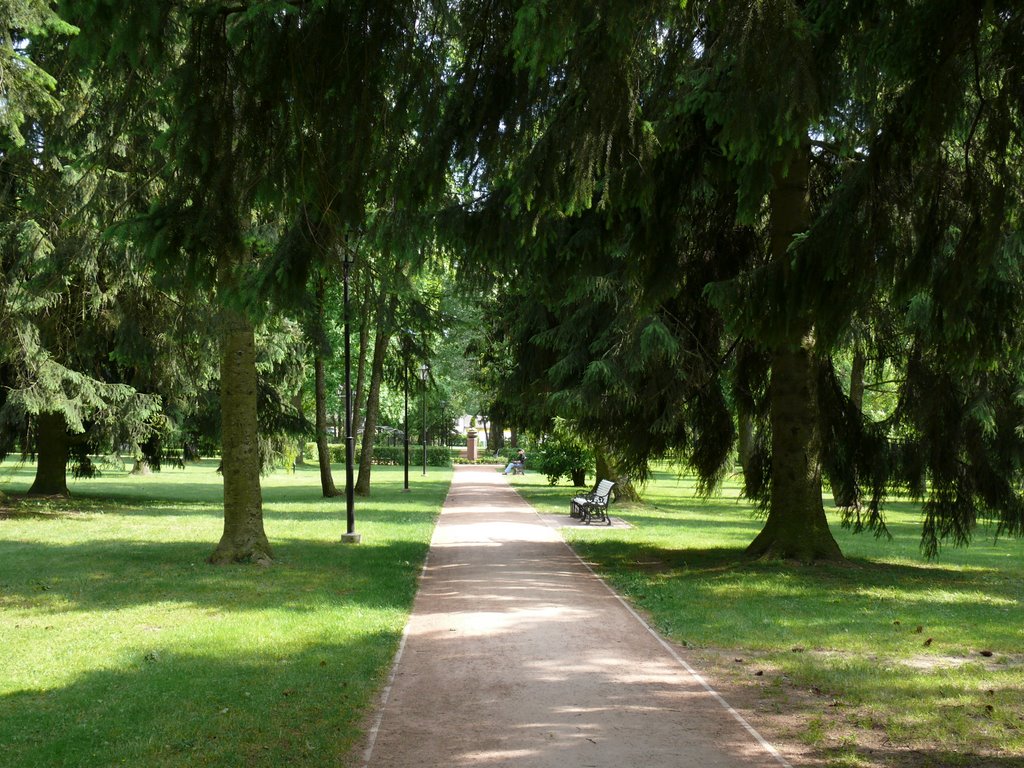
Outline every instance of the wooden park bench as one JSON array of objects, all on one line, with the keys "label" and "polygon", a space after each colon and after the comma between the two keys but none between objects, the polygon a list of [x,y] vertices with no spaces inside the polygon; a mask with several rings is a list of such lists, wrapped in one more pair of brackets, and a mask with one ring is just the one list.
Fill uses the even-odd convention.
[{"label": "wooden park bench", "polygon": [[609,480],[601,480],[592,492],[574,497],[570,502],[570,516],[581,519],[584,523],[589,525],[594,519],[605,522],[606,525],[611,525],[611,520],[608,515],[608,508],[611,498],[611,492],[616,483]]}]

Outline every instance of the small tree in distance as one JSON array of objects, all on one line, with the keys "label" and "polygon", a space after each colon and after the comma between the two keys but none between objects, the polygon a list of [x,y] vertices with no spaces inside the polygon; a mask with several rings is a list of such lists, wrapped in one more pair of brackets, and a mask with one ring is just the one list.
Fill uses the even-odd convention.
[{"label": "small tree in distance", "polygon": [[586,475],[594,465],[595,453],[581,436],[575,432],[569,422],[561,418],[556,418],[551,430],[535,450],[536,462],[536,469],[547,477],[549,484],[556,485],[563,477],[571,480],[572,484],[577,487],[586,486]]}]

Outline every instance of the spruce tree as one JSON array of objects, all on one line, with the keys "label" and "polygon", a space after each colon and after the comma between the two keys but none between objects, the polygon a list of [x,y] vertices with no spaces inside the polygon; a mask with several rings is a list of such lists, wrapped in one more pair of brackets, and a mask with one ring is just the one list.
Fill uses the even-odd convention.
[{"label": "spruce tree", "polygon": [[[410,126],[419,124],[421,92],[428,89],[439,58],[428,50],[439,44],[430,29],[430,5],[416,2],[228,3],[183,4],[162,0],[145,5],[120,0],[73,6],[90,23],[81,45],[123,85],[124,118],[129,124],[144,108],[162,113],[166,125],[149,148],[163,183],[148,213],[138,221],[136,237],[148,243],[150,256],[164,278],[208,287],[220,306],[222,431],[225,485],[225,530],[212,562],[270,562],[271,552],[263,527],[259,472],[256,358],[253,329],[264,314],[279,311],[270,299],[302,296],[311,274],[329,263],[337,249],[365,228],[369,210],[398,212],[402,188],[389,182],[414,141]],[[277,242],[272,254],[258,247],[259,240]],[[135,84],[141,80],[153,87],[140,95]],[[276,230],[277,238],[261,238],[266,227]]]},{"label": "spruce tree", "polygon": [[[909,487],[926,499],[925,550],[933,554],[941,539],[964,543],[979,518],[990,516],[1004,532],[1021,531],[1014,401],[1008,399],[1019,341],[1019,264],[1020,78],[1012,53],[1021,43],[1021,12],[1013,4],[771,2],[746,5],[692,2],[678,8],[655,4],[566,3],[555,13],[542,3],[470,4],[462,20],[462,68],[455,77],[446,135],[478,187],[457,215],[447,217],[451,234],[517,277],[516,387],[539,407],[573,416],[598,439],[612,439],[641,475],[649,457],[679,451],[711,486],[730,463],[735,430],[725,381],[728,370],[766,371],[763,439],[770,448],[757,489],[769,516],[750,554],[808,560],[839,557],[821,503],[822,435],[841,440],[849,467],[871,490],[865,513],[851,507],[849,524],[885,530],[879,504],[890,487]],[[907,341],[877,351],[904,372],[901,406],[885,424],[865,424],[825,373],[828,357],[847,337],[850,324],[884,321]],[[742,370],[730,361],[747,347],[765,363]],[[943,384],[942,396],[928,395],[926,382]]]},{"label": "spruce tree", "polygon": [[103,223],[109,211],[124,203],[125,189],[117,169],[92,157],[103,129],[92,106],[100,97],[97,86],[80,76],[65,44],[44,34],[22,40],[22,48],[59,78],[53,96],[61,105],[24,121],[16,137],[4,139],[3,164],[8,179],[2,205],[10,223],[2,229],[3,275],[0,303],[7,320],[0,352],[4,374],[4,395],[0,403],[0,430],[6,452],[14,434],[27,435],[22,452],[34,452],[38,460],[32,494],[67,494],[66,473],[69,461],[76,476],[89,476],[96,471],[89,455],[128,444],[136,451],[160,429],[160,397],[142,393],[131,368],[138,362],[130,342],[133,326],[154,322],[166,305],[155,292],[143,299],[149,285],[137,250],[102,238]]}]

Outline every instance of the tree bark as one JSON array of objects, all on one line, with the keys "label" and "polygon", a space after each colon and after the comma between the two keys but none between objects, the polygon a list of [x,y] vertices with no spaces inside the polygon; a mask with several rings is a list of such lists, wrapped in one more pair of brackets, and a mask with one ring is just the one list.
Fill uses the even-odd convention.
[{"label": "tree bark", "polygon": [[745,407],[739,405],[737,410],[738,432],[738,449],[741,468],[744,479],[745,494],[750,498],[751,490],[760,486],[760,477],[755,477],[755,469],[753,465],[755,450],[755,432],[753,416]]},{"label": "tree bark", "polygon": [[353,402],[353,435],[358,435],[360,430],[364,428],[365,416],[365,411],[362,405],[364,400],[366,369],[369,341],[370,324],[367,316],[372,298],[372,282],[367,278],[364,292],[362,305],[364,309],[360,322],[359,337],[359,350],[356,383]]},{"label": "tree bark", "polygon": [[[295,463],[296,466],[305,466],[305,446],[306,436],[304,435],[298,440],[298,451]],[[292,404],[300,418],[304,418],[304,410],[302,393],[301,390],[293,396]]]},{"label": "tree bark", "polygon": [[321,484],[323,496],[327,498],[338,496],[340,492],[336,488],[332,475],[330,451],[328,441],[325,365],[322,349],[318,348],[314,354],[315,396],[315,416],[317,449]]},{"label": "tree bark", "polygon": [[257,411],[257,377],[254,333],[252,325],[246,317],[235,310],[224,308],[222,315],[222,346],[220,393],[222,420],[222,461],[224,481],[224,528],[221,541],[208,560],[213,564],[241,563],[245,562],[265,565],[272,563],[272,553],[263,526]]},{"label": "tree bark", "polygon": [[[808,328],[796,333],[793,342],[773,351],[771,363],[772,370],[769,390],[772,439],[771,480],[768,516],[764,527],[747,549],[747,554],[756,557],[794,559],[805,562],[842,559],[842,554],[829,529],[822,501],[820,447],[813,355],[813,332]],[[807,229],[810,218],[808,183],[810,160],[809,147],[804,147],[795,153],[784,168],[781,164],[773,173],[774,186],[770,196],[771,212],[771,258],[788,272],[789,249],[795,237]]]},{"label": "tree bark", "polygon": [[[861,505],[861,491],[858,477],[855,470],[849,476],[840,478],[832,477],[833,502],[836,507],[850,509],[859,509]],[[852,361],[850,385],[850,398],[851,402],[858,412],[862,412],[864,391],[864,375],[866,367],[866,359],[862,351],[855,350]]]},{"label": "tree bark", "polygon": [[38,414],[36,421],[36,445],[37,465],[35,478],[28,495],[69,496],[66,482],[66,471],[69,452],[69,443],[64,415],[58,412],[47,412]]},{"label": "tree bark", "polygon": [[489,425],[490,429],[489,436],[489,452],[496,453],[503,449],[505,444],[504,437],[504,424],[498,419],[492,418]]},{"label": "tree bark", "polygon": [[816,406],[815,380],[810,349],[808,345],[794,351],[776,351],[772,357],[772,374],[770,387],[772,440],[771,485],[768,516],[764,528],[747,549],[747,554],[759,557],[794,559],[804,562],[842,559],[842,554],[830,531],[822,503],[819,430]]},{"label": "tree bark", "polygon": [[384,364],[391,335],[392,319],[397,303],[397,297],[393,296],[378,317],[371,372],[358,474],[354,489],[355,494],[362,496],[370,496],[370,482],[375,434],[379,412],[379,399],[384,370]]},{"label": "tree bark", "polygon": [[144,476],[152,475],[152,468],[149,463],[145,458],[144,458],[134,460],[134,465],[130,473],[131,475]]},{"label": "tree bark", "polygon": [[604,479],[611,480],[616,483],[613,493],[616,500],[639,501],[640,495],[628,476],[622,473],[615,465],[614,461],[603,448],[599,447],[595,449],[597,481]]}]

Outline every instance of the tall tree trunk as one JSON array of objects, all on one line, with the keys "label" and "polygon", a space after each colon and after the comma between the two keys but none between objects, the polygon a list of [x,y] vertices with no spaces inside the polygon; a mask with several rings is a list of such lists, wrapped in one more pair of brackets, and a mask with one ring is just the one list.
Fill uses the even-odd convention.
[{"label": "tall tree trunk", "polygon": [[640,501],[640,495],[628,476],[622,473],[615,465],[614,459],[600,446],[595,449],[597,481],[604,479],[611,480],[616,483],[613,493],[617,500],[634,501]]},{"label": "tall tree trunk", "polygon": [[[304,419],[304,406],[301,388],[292,398],[292,404],[295,409],[300,419]],[[305,451],[306,435],[302,435],[298,442],[298,451],[295,463],[296,466],[305,466]]]},{"label": "tall tree trunk", "polygon": [[28,493],[32,495],[69,495],[66,480],[66,470],[69,452],[69,442],[64,414],[57,412],[45,412],[38,415],[36,419],[36,445],[37,465],[35,479]]},{"label": "tall tree trunk", "polygon": [[[839,478],[831,477],[834,505],[839,508],[856,509],[861,507],[861,489],[855,468],[848,476]],[[866,357],[860,349],[854,351],[851,370],[850,389],[850,399],[853,406],[861,413],[863,407],[864,385],[864,375],[866,367]]]},{"label": "tall tree trunk", "polygon": [[[767,520],[764,527],[747,549],[750,556],[793,559],[808,562],[820,559],[842,559],[841,552],[829,529],[822,501],[820,447],[813,355],[813,331],[806,329],[796,336],[791,344],[773,351],[771,362],[772,371],[769,389],[772,440],[771,485]],[[785,167],[781,164],[774,172],[771,196],[771,258],[777,263],[788,266],[790,257],[788,251],[795,237],[807,229],[810,217],[808,182],[810,151],[804,147],[795,153]]]},{"label": "tall tree trunk", "polygon": [[338,496],[339,492],[336,487],[332,475],[330,451],[328,441],[327,403],[325,370],[325,365],[322,349],[318,348],[314,355],[316,440],[321,483],[323,496],[328,498]]},{"label": "tall tree trunk", "polygon": [[357,365],[357,373],[353,404],[353,435],[357,436],[364,425],[365,417],[365,411],[363,406],[365,391],[366,368],[369,344],[370,323],[368,315],[372,299],[372,281],[366,278],[363,296],[359,335],[359,349]]},{"label": "tall tree trunk", "polygon": [[490,422],[490,432],[488,432],[489,440],[489,451],[493,453],[497,453],[505,447],[504,434],[504,424],[498,418],[493,418]]},{"label": "tall tree trunk", "polygon": [[391,335],[392,320],[397,304],[397,296],[392,296],[378,317],[366,411],[358,475],[354,488],[356,495],[365,496],[370,495],[370,482],[375,434],[379,412],[379,398],[384,369],[384,364]]},{"label": "tall tree trunk", "polygon": [[751,490],[760,486],[760,477],[755,475],[756,470],[753,463],[755,452],[755,430],[753,417],[747,408],[738,404],[737,409],[738,433],[738,449],[741,468],[744,479],[745,496],[751,497]]},{"label": "tall tree trunk", "polygon": [[325,367],[325,359],[327,344],[325,330],[325,278],[320,276],[316,284],[315,305],[314,375],[315,425],[319,469],[323,496],[328,498],[338,496],[339,492],[333,480],[330,451],[328,441],[327,398]]},{"label": "tall tree trunk", "polygon": [[132,470],[130,472],[131,475],[142,476],[147,476],[152,475],[152,468],[147,459],[143,458],[135,459]]},{"label": "tall tree trunk", "polygon": [[235,310],[225,308],[222,313],[220,401],[222,418],[222,461],[224,481],[224,528],[221,540],[208,561],[214,564],[248,562],[266,565],[272,563],[272,553],[263,526],[257,411],[257,379],[254,330],[248,319]]},{"label": "tall tree trunk", "polygon": [[763,529],[748,548],[747,553],[753,556],[793,559],[808,562],[820,559],[841,559],[841,552],[830,531],[822,503],[819,431],[811,347],[811,342],[794,351],[777,351],[773,354],[770,396],[772,439],[771,484],[768,518]]},{"label": "tall tree trunk", "polygon": [[519,447],[518,440],[518,429],[513,425],[510,429],[510,440],[511,446],[517,448]]}]

